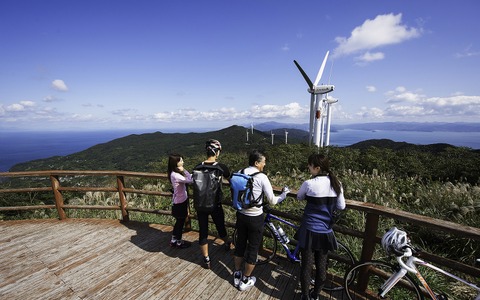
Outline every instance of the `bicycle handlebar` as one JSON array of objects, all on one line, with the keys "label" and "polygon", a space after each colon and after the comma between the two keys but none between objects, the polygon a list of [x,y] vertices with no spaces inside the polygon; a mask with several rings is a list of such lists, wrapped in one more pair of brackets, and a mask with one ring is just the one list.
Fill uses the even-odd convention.
[{"label": "bicycle handlebar", "polygon": [[396,257],[398,264],[399,262],[400,267],[412,273],[417,273],[417,271],[415,267],[411,267],[404,262],[403,260],[404,258],[411,259],[409,258],[413,256],[412,248],[408,247],[407,246],[405,253],[404,251],[403,255],[399,256]]}]

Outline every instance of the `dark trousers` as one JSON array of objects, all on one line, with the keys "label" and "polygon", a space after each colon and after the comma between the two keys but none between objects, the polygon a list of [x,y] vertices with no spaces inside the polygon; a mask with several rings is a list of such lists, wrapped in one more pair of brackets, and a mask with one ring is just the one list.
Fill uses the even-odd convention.
[{"label": "dark trousers", "polygon": [[227,233],[225,223],[225,217],[223,208],[221,204],[217,205],[214,210],[215,211],[209,212],[201,212],[197,211],[197,215],[199,226],[199,245],[203,245],[207,244],[208,232],[209,225],[208,220],[210,214],[220,237],[225,240]]},{"label": "dark trousers", "polygon": [[236,226],[237,234],[237,240],[235,246],[235,251],[234,255],[238,257],[244,257],[245,261],[250,264],[256,264],[258,252],[261,244],[263,235],[264,227],[264,218],[263,214],[258,216],[247,216],[239,212],[235,215],[237,216]]},{"label": "dark trousers", "polygon": [[182,203],[178,204],[173,204],[172,211],[172,215],[175,217],[176,221],[173,230],[172,234],[175,239],[177,240],[181,240],[182,236],[183,229],[188,212],[188,199]]}]

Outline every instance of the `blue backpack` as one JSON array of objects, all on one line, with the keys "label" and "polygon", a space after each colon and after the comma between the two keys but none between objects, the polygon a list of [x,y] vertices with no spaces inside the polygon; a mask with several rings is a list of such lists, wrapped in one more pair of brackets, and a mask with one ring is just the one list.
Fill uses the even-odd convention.
[{"label": "blue backpack", "polygon": [[263,192],[259,197],[255,199],[253,195],[253,177],[262,172],[256,172],[250,175],[245,174],[244,171],[246,169],[243,169],[239,172],[233,173],[230,179],[230,185],[232,200],[232,205],[236,210],[240,210],[249,208],[254,207],[260,207],[263,205],[259,203],[263,201]]}]

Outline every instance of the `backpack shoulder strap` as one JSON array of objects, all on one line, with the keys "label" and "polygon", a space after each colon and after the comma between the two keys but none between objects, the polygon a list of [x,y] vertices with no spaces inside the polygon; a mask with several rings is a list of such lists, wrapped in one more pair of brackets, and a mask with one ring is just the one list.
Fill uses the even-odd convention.
[{"label": "backpack shoulder strap", "polygon": [[213,164],[205,164],[205,162],[202,162],[198,164],[193,168],[196,169],[206,169],[204,168],[217,169],[222,170],[218,164],[218,162],[214,162]]},{"label": "backpack shoulder strap", "polygon": [[[257,172],[255,172],[251,174],[249,174],[247,175],[253,177],[258,174],[262,173],[264,172],[259,171]],[[247,168],[244,168],[240,170],[241,175],[242,174],[245,174],[245,169]]]}]

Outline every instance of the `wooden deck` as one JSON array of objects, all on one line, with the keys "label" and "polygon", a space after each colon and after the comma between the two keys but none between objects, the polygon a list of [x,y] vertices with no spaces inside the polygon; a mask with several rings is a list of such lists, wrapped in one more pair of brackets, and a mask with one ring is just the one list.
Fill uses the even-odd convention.
[{"label": "wooden deck", "polygon": [[[38,220],[0,221],[0,299],[210,299],[301,299],[298,278],[299,266],[279,257],[266,266],[258,266],[253,273],[258,279],[254,288],[240,293],[232,284],[232,276],[233,260],[232,251],[226,252],[221,246],[221,241],[210,236],[210,254],[212,261],[212,269],[208,270],[200,266],[201,260],[200,251],[197,243],[198,233],[193,231],[185,234],[183,238],[194,243],[189,249],[171,249],[168,244],[171,234],[172,228],[168,226],[136,222],[121,223],[117,220],[75,219],[65,220]],[[332,295],[325,295],[325,299],[334,299]]]}]

